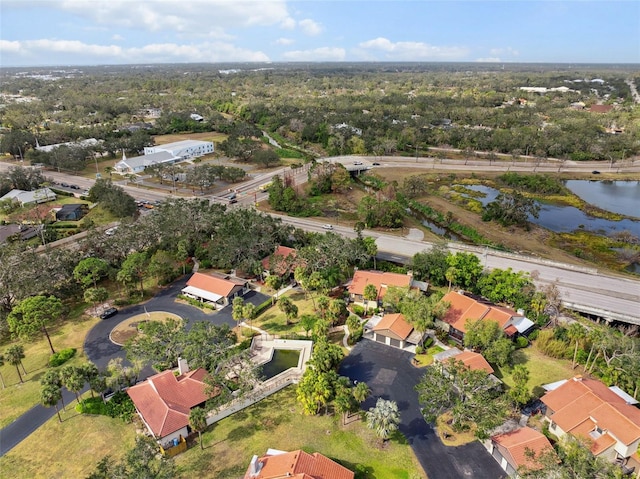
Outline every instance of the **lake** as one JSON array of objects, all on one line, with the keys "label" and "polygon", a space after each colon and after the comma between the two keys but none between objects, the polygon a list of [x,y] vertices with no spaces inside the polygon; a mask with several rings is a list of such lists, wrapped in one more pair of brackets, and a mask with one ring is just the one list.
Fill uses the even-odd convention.
[{"label": "lake", "polygon": [[640,218],[640,181],[600,181],[578,180],[567,180],[564,185],[576,195],[588,203],[605,210],[629,216]]}]

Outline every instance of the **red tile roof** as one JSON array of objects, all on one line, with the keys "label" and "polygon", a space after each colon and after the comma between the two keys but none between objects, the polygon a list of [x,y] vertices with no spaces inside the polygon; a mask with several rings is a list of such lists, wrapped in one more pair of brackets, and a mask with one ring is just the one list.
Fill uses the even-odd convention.
[{"label": "red tile roof", "polygon": [[442,302],[447,302],[451,305],[442,320],[463,333],[467,332],[465,324],[467,320],[492,320],[497,322],[502,329],[511,318],[519,316],[517,312],[505,307],[484,303],[456,291],[451,291],[442,298]]},{"label": "red tile roof", "polygon": [[196,272],[192,276],[187,282],[187,286],[192,286],[196,288],[211,292],[224,297],[231,295],[234,291],[242,287],[246,282],[241,280],[233,279],[227,277],[217,276]]},{"label": "red tile roof", "polygon": [[279,245],[273,254],[261,260],[261,263],[265,271],[269,271],[273,274],[283,275],[295,267],[295,260],[297,256],[297,250],[295,249]]},{"label": "red tile roof", "polygon": [[450,358],[450,360],[460,361],[464,363],[469,369],[474,370],[485,370],[489,374],[495,373],[491,366],[481,354],[471,351],[462,351],[461,353]]},{"label": "red tile roof", "polygon": [[[554,422],[566,433],[580,434],[593,442],[594,438],[585,432],[585,422],[590,421],[604,432],[603,436],[610,434],[622,443],[628,446],[640,438],[640,410],[627,404],[625,400],[616,394],[599,381],[592,379],[575,377],[557,388],[545,394],[541,399],[550,410],[550,419]],[[591,447],[602,451],[608,439],[597,440]]]},{"label": "red tile roof", "polygon": [[156,437],[162,438],[184,427],[189,424],[189,414],[191,409],[218,394],[205,395],[206,386],[203,380],[207,373],[204,369],[200,368],[176,377],[173,370],[167,370],[150,377],[145,381],[126,390],[145,421]]},{"label": "red tile roof", "polygon": [[277,479],[287,477],[301,479],[353,479],[355,473],[317,452],[312,454],[307,453],[301,450],[297,450],[280,454],[263,456],[257,461],[261,466],[257,474],[251,475],[251,465],[244,476],[245,479]]},{"label": "red tile roof", "polygon": [[539,432],[529,427],[524,427],[513,431],[491,437],[493,442],[498,448],[505,459],[516,469],[523,466],[533,470],[537,469],[541,466],[536,460],[530,457],[527,451],[532,451],[537,458],[546,451],[553,451],[551,444],[545,436]]},{"label": "red tile roof", "polygon": [[373,329],[374,331],[399,340],[406,340],[410,335],[414,328],[404,319],[403,315],[398,313],[398,314],[386,314]]},{"label": "red tile roof", "polygon": [[373,284],[376,288],[378,292],[378,299],[383,298],[386,293],[388,287],[400,287],[409,288],[411,284],[412,279],[411,275],[386,272],[358,270],[354,274],[353,278],[348,288],[349,294],[363,295],[365,288],[368,284]]}]

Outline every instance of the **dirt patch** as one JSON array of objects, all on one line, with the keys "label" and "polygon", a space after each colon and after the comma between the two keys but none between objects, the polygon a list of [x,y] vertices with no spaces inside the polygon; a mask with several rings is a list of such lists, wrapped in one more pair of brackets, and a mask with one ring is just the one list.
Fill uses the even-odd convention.
[{"label": "dirt patch", "polygon": [[161,321],[163,322],[169,319],[182,320],[180,316],[167,312],[159,312],[157,311],[146,314],[137,315],[120,323],[114,328],[110,334],[111,341],[119,345],[123,345],[128,341],[138,335],[139,331],[139,325],[144,322],[149,321]]},{"label": "dirt patch", "polygon": [[186,140],[195,140],[220,142],[226,139],[229,135],[213,132],[205,132],[201,133],[175,134],[159,135],[154,137],[155,145],[161,145],[174,142]]}]

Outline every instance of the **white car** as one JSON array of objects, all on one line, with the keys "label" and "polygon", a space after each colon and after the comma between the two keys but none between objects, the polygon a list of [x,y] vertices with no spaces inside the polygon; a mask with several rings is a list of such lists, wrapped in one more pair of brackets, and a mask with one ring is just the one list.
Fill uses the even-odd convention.
[{"label": "white car", "polygon": [[332,230],[333,228],[334,227],[330,224],[324,224],[323,223],[322,228],[328,230]]},{"label": "white car", "polygon": [[354,165],[361,165],[364,164],[360,161],[354,161]]},{"label": "white car", "polygon": [[118,228],[119,227],[115,226],[111,228],[110,228],[105,231],[105,235],[111,236],[115,234]]}]

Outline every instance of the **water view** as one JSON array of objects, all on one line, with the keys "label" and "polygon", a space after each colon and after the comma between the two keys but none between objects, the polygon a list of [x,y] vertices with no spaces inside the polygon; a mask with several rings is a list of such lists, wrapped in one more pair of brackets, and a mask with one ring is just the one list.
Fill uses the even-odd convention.
[{"label": "water view", "polygon": [[586,202],[605,210],[617,213],[640,218],[640,181],[600,181],[578,180],[569,180],[564,183],[567,188]]}]

